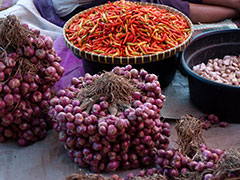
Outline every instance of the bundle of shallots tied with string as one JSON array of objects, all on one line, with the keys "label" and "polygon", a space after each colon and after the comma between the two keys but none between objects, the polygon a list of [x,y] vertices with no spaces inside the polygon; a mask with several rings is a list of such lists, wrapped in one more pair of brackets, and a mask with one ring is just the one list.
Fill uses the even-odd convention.
[{"label": "bundle of shallots tied with string", "polygon": [[49,114],[52,118],[54,128],[59,134],[59,140],[63,142],[65,147],[68,151],[69,156],[81,167],[88,167],[92,172],[111,171],[118,169],[125,169],[136,168],[142,165],[149,165],[154,162],[155,152],[155,148],[160,149],[167,149],[169,142],[168,138],[170,135],[170,124],[160,121],[160,111],[165,100],[165,96],[161,94],[161,90],[159,82],[156,75],[152,74],[148,74],[145,70],[134,70],[130,64],[125,67],[116,67],[110,72],[105,72],[93,75],[87,74],[83,77],[73,78],[71,86],[63,90],[59,90],[56,97],[52,98],[50,102],[51,106]]},{"label": "bundle of shallots tied with string", "polygon": [[171,179],[177,179],[179,180],[196,178],[196,180],[200,180],[204,179],[205,176],[198,177],[197,175],[200,174],[204,171],[208,171],[211,169],[216,168],[216,164],[220,161],[218,160],[224,155],[224,151],[219,149],[209,148],[206,146],[204,140],[202,136],[203,129],[203,122],[196,118],[190,115],[184,115],[181,119],[177,121],[175,128],[177,132],[177,145],[178,145],[177,149],[158,150],[156,154],[156,162],[158,166],[157,171],[162,174]]},{"label": "bundle of shallots tied with string", "polygon": [[51,38],[44,35],[35,29],[31,29],[25,24],[21,24],[17,17],[13,15],[10,15],[5,18],[0,20],[0,142],[3,142],[8,139],[16,139],[19,145],[28,145],[42,139],[46,136],[46,132],[50,125],[47,119],[47,114],[49,106],[49,101],[52,97],[52,93],[51,89],[64,73],[64,69],[60,65],[61,58],[58,56],[53,48],[53,42]]},{"label": "bundle of shallots tied with string", "polygon": [[229,149],[224,152],[224,153],[220,155],[218,161],[215,162],[213,166],[204,168],[200,171],[189,171],[181,175],[177,180],[239,180],[240,178],[240,149]]}]

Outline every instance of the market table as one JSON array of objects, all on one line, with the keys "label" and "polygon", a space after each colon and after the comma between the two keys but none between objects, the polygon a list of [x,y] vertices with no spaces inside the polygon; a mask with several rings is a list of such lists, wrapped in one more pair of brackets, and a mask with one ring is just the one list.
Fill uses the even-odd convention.
[{"label": "market table", "polygon": [[[50,130],[47,137],[45,139],[30,146],[25,147],[21,147],[16,144],[16,142],[8,142],[0,145],[0,180],[30,180],[34,179],[41,180],[59,180],[64,179],[64,177],[70,174],[79,172],[79,168],[69,158],[61,142],[57,141],[57,133],[52,130]],[[175,147],[175,141],[177,140],[176,131],[174,130],[175,120],[170,120],[168,119],[177,119],[186,114],[192,114],[198,117],[202,114],[190,102],[188,91],[188,85],[186,77],[182,76],[178,70],[174,80],[164,92],[167,97],[167,100],[162,111],[163,116],[169,120],[172,126],[171,141],[170,146]],[[204,138],[208,146],[211,147],[223,149],[230,148],[235,148],[240,146],[240,124],[231,124],[225,128],[212,128],[204,132]],[[197,32],[213,29],[230,28],[237,28],[228,21],[224,24],[212,25],[199,25],[198,28],[204,28]],[[80,75],[82,72],[73,71],[74,75]],[[118,174],[124,175],[126,172],[120,172]],[[79,63],[76,68],[81,67],[81,63]],[[57,29],[56,27],[52,27],[53,31]],[[65,81],[62,83],[66,84],[70,82]],[[68,73],[72,76],[71,72]],[[40,26],[41,24],[35,24]]]}]

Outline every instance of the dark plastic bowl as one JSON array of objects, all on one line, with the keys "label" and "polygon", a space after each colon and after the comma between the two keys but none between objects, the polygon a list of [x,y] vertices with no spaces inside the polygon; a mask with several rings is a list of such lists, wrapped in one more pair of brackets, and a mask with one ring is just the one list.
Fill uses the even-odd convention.
[{"label": "dark plastic bowl", "polygon": [[[172,81],[175,75],[177,64],[177,57],[176,55],[156,62],[141,64],[132,64],[133,67],[139,70],[143,68],[144,69],[150,73],[153,73],[157,75],[162,89],[163,89],[169,85]],[[108,71],[112,70],[115,66],[119,66],[121,65],[106,64],[94,62],[86,60],[83,60],[83,66],[86,73],[95,74],[96,74],[104,70]]]},{"label": "dark plastic bowl", "polygon": [[191,100],[196,107],[200,110],[205,113],[212,113],[218,115],[222,121],[226,121],[234,123],[240,123],[240,86],[227,85],[225,84],[215,82],[204,78],[192,71],[192,67],[197,64],[201,63],[205,63],[211,58],[222,58],[226,55],[240,55],[240,29],[235,29],[233,30],[223,30],[207,32],[200,35],[194,38],[190,44],[183,52],[181,58],[181,64],[184,70],[188,77],[189,84],[190,96]]}]

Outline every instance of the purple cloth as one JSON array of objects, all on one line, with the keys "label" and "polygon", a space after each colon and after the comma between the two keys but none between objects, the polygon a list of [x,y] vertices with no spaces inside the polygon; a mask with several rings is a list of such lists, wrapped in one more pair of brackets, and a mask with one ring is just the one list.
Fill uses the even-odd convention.
[{"label": "purple cloth", "polygon": [[85,73],[83,67],[82,60],[79,59],[73,55],[73,54],[66,46],[62,35],[61,34],[54,42],[54,43],[53,47],[58,55],[59,56],[62,58],[62,62],[59,64],[64,67],[65,71],[61,79],[55,85],[55,89],[57,90],[62,89],[70,85],[71,81],[72,78],[75,77],[83,76]]}]

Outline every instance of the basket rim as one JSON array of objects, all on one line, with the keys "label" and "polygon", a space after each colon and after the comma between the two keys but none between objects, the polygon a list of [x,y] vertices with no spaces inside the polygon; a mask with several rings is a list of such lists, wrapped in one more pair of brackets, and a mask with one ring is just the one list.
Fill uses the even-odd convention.
[{"label": "basket rim", "polygon": [[[120,64],[128,64],[131,60],[135,63],[132,64],[144,64],[144,58],[149,58],[151,63],[152,57],[156,57],[157,60],[154,61],[164,60],[166,56],[167,57],[170,57],[177,54],[179,52],[183,51],[183,49],[190,43],[194,31],[193,24],[191,21],[185,14],[174,8],[166,5],[153,3],[143,2],[132,2],[134,3],[142,5],[149,5],[154,6],[161,9],[165,9],[169,11],[170,12],[176,13],[183,17],[189,26],[190,32],[186,40],[180,44],[179,45],[161,52],[156,52],[158,53],[153,54],[138,56],[131,56],[133,57],[125,56],[119,56],[115,57],[97,54],[97,53],[86,51],[81,51],[80,48],[79,48],[75,46],[67,39],[65,31],[73,21],[77,19],[80,15],[92,10],[93,9],[97,7],[101,7],[109,3],[107,3],[89,8],[85,10],[78,13],[72,17],[64,24],[63,31],[63,35],[65,43],[69,49],[73,52],[74,55],[76,55],[76,51],[78,51],[77,56],[79,56],[85,59],[89,60],[90,59],[86,57],[91,57],[92,60],[94,56],[97,57],[99,63],[100,61],[101,63],[100,59],[105,59],[105,62],[107,65],[106,59],[108,58],[112,59],[112,64],[116,64],[113,62],[116,60],[120,61]],[[136,58],[142,58],[142,62],[140,63],[136,63]],[[127,62],[128,63],[123,63],[123,61]],[[82,52],[84,54],[84,58],[82,54]]]}]

